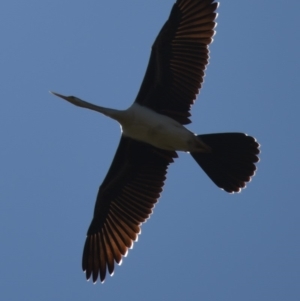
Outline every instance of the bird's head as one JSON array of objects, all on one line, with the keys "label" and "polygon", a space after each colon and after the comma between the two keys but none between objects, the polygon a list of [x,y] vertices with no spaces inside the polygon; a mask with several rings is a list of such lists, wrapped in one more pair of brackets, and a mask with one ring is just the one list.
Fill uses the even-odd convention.
[{"label": "bird's head", "polygon": [[116,111],[118,117],[118,110],[115,110],[102,107],[98,106],[83,100],[74,96],[66,96],[59,94],[55,92],[50,91],[53,95],[57,96],[71,103],[72,104],[80,107],[89,109],[94,111],[99,112],[112,118],[118,120],[116,116],[116,118],[113,117],[116,115]]},{"label": "bird's head", "polygon": [[83,101],[80,99],[74,96],[66,96],[50,91],[50,93],[67,101],[77,106],[78,106],[82,107]]}]

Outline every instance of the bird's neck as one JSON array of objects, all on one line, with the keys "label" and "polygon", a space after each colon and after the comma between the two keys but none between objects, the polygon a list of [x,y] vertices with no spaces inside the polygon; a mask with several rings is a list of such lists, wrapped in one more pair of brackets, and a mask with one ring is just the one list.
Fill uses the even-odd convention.
[{"label": "bird's neck", "polygon": [[124,110],[120,110],[103,107],[87,102],[83,100],[80,100],[80,102],[74,103],[72,103],[76,105],[85,108],[101,113],[117,121],[121,124],[124,122],[124,118],[126,118],[124,115],[126,114]]}]

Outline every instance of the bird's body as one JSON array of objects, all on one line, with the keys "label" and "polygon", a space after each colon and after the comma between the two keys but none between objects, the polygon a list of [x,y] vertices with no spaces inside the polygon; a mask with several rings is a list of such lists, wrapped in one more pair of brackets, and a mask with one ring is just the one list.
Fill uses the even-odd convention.
[{"label": "bird's body", "polygon": [[153,110],[134,102],[127,110],[118,110],[97,106],[81,100],[75,97],[66,97],[57,93],[51,92],[55,95],[65,99],[75,105],[91,109],[99,112],[115,120],[120,124],[123,135],[138,141],[144,142],[164,150],[192,152],[193,151],[209,151],[210,148],[202,142],[200,138],[187,129],[181,124],[175,120],[165,115],[157,113]]},{"label": "bird's body", "polygon": [[[130,122],[121,122],[123,135],[139,141],[145,142],[161,149],[173,151],[184,151],[188,152],[198,150],[200,149],[200,143],[198,138],[181,124],[175,120],[165,115],[159,114],[152,110],[135,103],[130,108],[126,110],[126,114],[129,114],[129,118]],[[203,149],[206,147],[203,144]]]},{"label": "bird's body", "polygon": [[66,96],[51,92],[75,105],[99,112],[119,122],[122,132],[120,143],[110,168],[98,192],[93,218],[88,231],[83,253],[82,266],[88,280],[92,275],[94,283],[100,275],[101,282],[105,279],[107,270],[112,276],[115,262],[120,264],[140,232],[140,226],[150,215],[161,193],[168,166],[177,156],[177,151],[189,152],[195,160],[217,186],[231,193],[240,191],[255,173],[255,163],[258,162],[259,145],[254,138],[242,133],[229,133],[196,135],[183,126],[190,123],[189,111],[196,98],[202,83],[209,56],[208,46],[212,41],[214,33],[217,4],[212,0],[177,0],[173,7],[169,18],[161,30],[153,45],[148,67],[141,88],[133,105],[126,110],[119,110],[101,107],[87,102],[73,96]]}]

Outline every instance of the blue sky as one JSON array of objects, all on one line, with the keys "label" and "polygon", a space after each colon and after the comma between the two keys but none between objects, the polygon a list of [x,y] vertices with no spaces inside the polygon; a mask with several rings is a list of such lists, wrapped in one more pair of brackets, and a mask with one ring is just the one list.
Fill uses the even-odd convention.
[{"label": "blue sky", "polygon": [[220,1],[217,36],[211,47],[211,60],[200,96],[192,110],[193,122],[188,128],[198,133],[241,131],[256,137],[261,144],[261,158],[256,176],[241,194],[229,195],[215,187],[189,155],[182,153],[179,158],[170,168],[163,194],[150,219],[142,226],[142,234],[113,277],[109,277],[103,285],[87,282],[81,270],[81,256],[86,233],[92,216],[97,190],[109,167],[120,138],[120,127],[113,121],[93,112],[77,108],[49,94],[49,89],[67,95],[74,95],[103,106],[125,109],[134,101],[145,72],[152,43],[169,14],[174,0],[114,1],[3,1],[0,10],[1,45],[0,56],[1,107],[0,114],[1,159],[0,180],[0,295],[3,300],[146,300],[271,300],[300,300],[299,183],[300,154],[299,127],[300,46],[298,14],[300,7],[299,2],[243,0]]}]

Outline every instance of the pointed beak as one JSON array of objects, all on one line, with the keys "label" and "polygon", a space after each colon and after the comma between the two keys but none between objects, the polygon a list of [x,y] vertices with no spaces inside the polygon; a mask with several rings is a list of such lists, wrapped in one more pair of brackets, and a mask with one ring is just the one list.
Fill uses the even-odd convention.
[{"label": "pointed beak", "polygon": [[65,96],[55,92],[49,91],[52,94],[65,100],[74,105],[85,108],[88,108],[93,109],[90,107],[93,107],[94,109],[95,106],[78,98],[74,96]]},{"label": "pointed beak", "polygon": [[73,96],[65,96],[55,92],[50,91],[50,93],[67,101],[72,104],[73,104],[77,106],[82,106],[83,101]]},{"label": "pointed beak", "polygon": [[50,93],[67,101],[70,101],[70,97],[65,96],[51,91],[49,91]]}]

